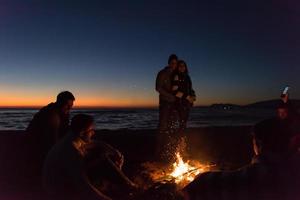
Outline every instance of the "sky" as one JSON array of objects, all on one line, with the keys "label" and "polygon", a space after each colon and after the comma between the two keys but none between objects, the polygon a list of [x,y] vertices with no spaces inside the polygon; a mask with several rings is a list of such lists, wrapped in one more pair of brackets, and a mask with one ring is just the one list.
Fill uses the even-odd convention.
[{"label": "sky", "polygon": [[290,93],[293,98],[300,98],[300,2],[288,0],[217,1],[213,0],[205,1],[164,1],[143,1],[108,1],[46,0],[42,1],[32,0],[0,0],[0,106],[40,106],[55,100],[57,93],[64,90],[72,91],[76,97],[76,106],[122,107],[133,107],[154,106],[158,105],[158,95],[155,89],[155,79],[158,72],[167,65],[168,56],[173,52],[187,62],[197,97],[196,105],[209,105],[215,103],[225,103],[246,104],[258,101],[278,98],[285,85],[291,85]]}]

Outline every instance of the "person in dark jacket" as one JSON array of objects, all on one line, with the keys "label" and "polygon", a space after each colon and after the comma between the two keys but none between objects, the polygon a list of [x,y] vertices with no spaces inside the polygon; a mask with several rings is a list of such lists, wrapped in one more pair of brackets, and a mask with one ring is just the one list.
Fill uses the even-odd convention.
[{"label": "person in dark jacket", "polygon": [[51,103],[43,108],[37,113],[34,116],[27,128],[27,132],[33,145],[37,145],[42,157],[45,157],[50,149],[58,140],[62,138],[67,131],[69,127],[69,115],[74,103],[75,99],[74,95],[70,91],[65,91],[58,94],[57,98],[55,103]]},{"label": "person in dark jacket", "polygon": [[254,129],[253,140],[253,149],[255,154],[250,164],[238,170],[232,171],[207,172],[200,175],[192,182],[183,189],[186,200],[215,200],[234,199],[239,200],[249,199],[264,200],[268,199],[295,200],[299,197],[299,191],[298,189],[300,181],[299,164],[299,157],[295,159],[288,155],[288,139],[285,134],[285,128],[278,121],[278,119],[269,119],[257,124]]},{"label": "person in dark jacket", "polygon": [[[104,142],[94,140],[93,137],[95,135],[94,126],[94,120],[91,116],[83,114],[79,114],[74,116],[71,123],[71,131],[51,149],[45,161],[43,171],[43,185],[50,198],[57,199],[70,199],[75,200],[88,199],[101,200],[116,199],[120,199],[115,197],[119,191],[124,198],[128,193],[129,189],[136,188],[135,184],[128,179],[121,169],[124,161],[124,157],[120,152]],[[110,186],[115,185],[115,189]]]},{"label": "person in dark jacket", "polygon": [[159,94],[159,131],[162,132],[168,132],[170,127],[169,126],[170,114],[172,110],[173,103],[177,100],[175,96],[172,92],[172,81],[173,73],[176,69],[177,67],[177,63],[178,59],[176,55],[170,55],[168,62],[168,66],[166,67],[158,73],[156,80],[156,90]]},{"label": "person in dark jacket", "polygon": [[299,151],[300,145],[300,116],[296,109],[293,105],[289,98],[289,94],[288,93],[284,95],[281,95],[281,101],[277,107],[277,117],[283,125],[285,125],[287,134],[289,134],[290,140],[290,149],[292,153],[295,152]]},{"label": "person in dark jacket", "polygon": [[179,128],[179,133],[183,133],[187,126],[187,122],[189,117],[190,110],[193,105],[193,104],[196,99],[195,91],[193,90],[192,83],[190,76],[189,76],[187,64],[183,60],[179,60],[181,61],[178,61],[178,67],[176,71],[175,71],[173,75],[172,88],[173,93],[176,97],[176,101],[174,106],[174,110],[176,110],[178,114]]},{"label": "person in dark jacket", "polygon": [[178,57],[173,54],[169,56],[168,62],[168,66],[163,69],[157,74],[156,83],[156,90],[159,94],[159,123],[158,127],[159,131],[157,145],[157,154],[167,158],[168,160],[168,154],[172,152],[170,148],[174,145],[170,145],[170,141],[172,138],[172,114],[174,102],[176,101],[176,98],[172,91],[172,82],[173,72],[176,70],[177,66]]}]

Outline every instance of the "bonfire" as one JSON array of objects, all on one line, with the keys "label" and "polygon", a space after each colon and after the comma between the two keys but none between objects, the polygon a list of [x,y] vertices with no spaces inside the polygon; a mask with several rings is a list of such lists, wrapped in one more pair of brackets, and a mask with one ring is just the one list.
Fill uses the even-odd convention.
[{"label": "bonfire", "polygon": [[207,164],[200,163],[199,161],[195,160],[184,160],[184,159],[180,153],[181,152],[177,152],[175,153],[176,159],[176,161],[167,166],[163,166],[158,164],[159,163],[147,163],[144,165],[147,169],[152,180],[156,183],[175,183],[179,189],[184,187],[195,179],[197,175],[198,175],[204,172],[209,171],[212,166]]},{"label": "bonfire", "polygon": [[181,186],[184,186],[193,181],[197,175],[204,172],[208,170],[208,166],[206,165],[202,165],[198,162],[194,161],[192,162],[188,160],[186,163],[178,151],[176,154],[176,161],[177,162],[173,163],[173,170],[170,174],[170,176],[174,178],[175,183]]}]

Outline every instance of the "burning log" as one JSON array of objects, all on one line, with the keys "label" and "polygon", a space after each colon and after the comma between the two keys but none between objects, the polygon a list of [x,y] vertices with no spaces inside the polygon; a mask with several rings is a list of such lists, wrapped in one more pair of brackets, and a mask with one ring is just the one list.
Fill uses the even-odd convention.
[{"label": "burning log", "polygon": [[206,165],[194,160],[187,160],[186,162],[178,151],[176,154],[176,161],[172,164],[168,166],[163,166],[158,164],[148,163],[145,166],[147,172],[147,169],[152,180],[156,185],[157,183],[164,184],[172,184],[176,185],[177,189],[181,189],[182,188],[191,182],[195,179],[195,177],[204,172],[209,171],[209,170],[212,165]]}]

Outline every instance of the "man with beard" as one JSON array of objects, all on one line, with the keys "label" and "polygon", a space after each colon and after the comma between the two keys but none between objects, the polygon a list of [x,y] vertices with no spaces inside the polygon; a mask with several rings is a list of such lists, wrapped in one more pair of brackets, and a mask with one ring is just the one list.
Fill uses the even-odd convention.
[{"label": "man with beard", "polygon": [[69,115],[74,103],[75,99],[74,95],[68,91],[60,92],[57,97],[56,102],[48,104],[48,105],[42,108],[39,112],[35,114],[32,120],[27,128],[27,133],[28,133],[33,146],[38,147],[38,153],[43,159],[54,144],[68,132],[69,126]]},{"label": "man with beard", "polygon": [[71,131],[63,138],[53,146],[46,158],[43,169],[43,182],[44,188],[51,199],[70,199],[74,200],[89,199],[101,200],[120,199],[126,199],[125,197],[132,191],[136,189],[136,185],[122,172],[122,167],[124,160],[123,155],[116,149],[104,142],[95,140],[93,138],[95,134],[95,126],[93,117],[83,114],[79,114],[74,116],[71,123]]}]

